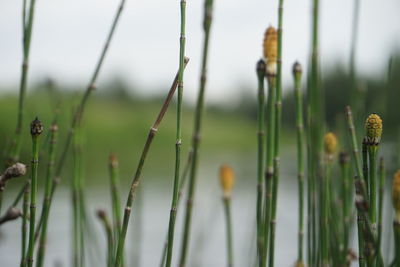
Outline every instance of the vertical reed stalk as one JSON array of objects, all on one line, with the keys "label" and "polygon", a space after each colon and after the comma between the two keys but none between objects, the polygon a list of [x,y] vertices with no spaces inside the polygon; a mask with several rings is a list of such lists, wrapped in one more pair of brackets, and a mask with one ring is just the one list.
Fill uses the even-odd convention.
[{"label": "vertical reed stalk", "polygon": [[233,262],[234,264],[233,257],[233,247],[232,230],[231,213],[231,209],[230,205],[231,201],[231,197],[229,196],[224,196],[223,200],[224,204],[225,216],[226,221],[227,237],[227,266],[229,267],[233,267]]},{"label": "vertical reed stalk", "polygon": [[47,225],[50,205],[51,185],[51,179],[53,176],[53,169],[55,157],[55,150],[58,137],[58,127],[55,121],[54,121],[50,129],[50,142],[48,156],[49,161],[48,162],[46,178],[45,185],[44,197],[42,211],[44,215],[43,225],[40,232],[40,237],[38,250],[37,255],[37,260],[36,267],[42,267],[44,264],[44,260],[46,247]]},{"label": "vertical reed stalk", "polygon": [[312,216],[311,221],[311,229],[312,227],[311,240],[312,254],[309,260],[310,266],[315,266],[317,263],[318,252],[317,254],[317,240],[319,240],[317,222],[317,192],[318,186],[317,182],[321,175],[322,170],[321,163],[323,123],[323,102],[322,89],[319,85],[319,47],[319,0],[313,0],[312,25],[311,59],[311,64],[309,80],[308,97],[309,108],[308,112],[309,130],[309,134],[308,141],[310,142],[309,147],[309,156],[310,164],[309,175],[311,194],[310,199],[311,203],[311,212]]},{"label": "vertical reed stalk", "polygon": [[107,265],[108,267],[112,267],[114,262],[113,252],[114,250],[113,246],[114,246],[113,229],[111,225],[110,221],[105,211],[103,210],[97,210],[97,215],[103,226],[106,233],[107,239]]},{"label": "vertical reed stalk", "polygon": [[370,207],[369,219],[370,219],[372,224],[376,227],[377,217],[377,204],[376,200],[377,194],[377,186],[376,181],[377,183],[376,170],[376,163],[377,147],[375,146],[369,146],[368,148],[369,164],[369,170],[370,192],[370,197],[369,201]]},{"label": "vertical reed stalk", "polygon": [[369,175],[368,154],[368,144],[366,136],[363,140],[362,145],[362,156],[363,170],[363,174],[364,180],[366,187],[367,195],[370,196],[370,179]]},{"label": "vertical reed stalk", "polygon": [[186,0],[181,0],[180,3],[181,20],[180,35],[180,49],[179,60],[178,83],[178,90],[177,113],[176,140],[175,150],[175,171],[173,187],[173,193],[171,205],[169,222],[168,233],[168,240],[166,266],[169,267],[171,266],[174,241],[174,237],[175,225],[177,209],[177,203],[179,187],[179,179],[180,171],[182,136],[181,130],[182,110],[181,112],[182,104],[183,86],[184,68],[185,46],[185,34],[186,12]]},{"label": "vertical reed stalk", "polygon": [[322,221],[321,230],[321,238],[322,254],[321,252],[322,266],[326,267],[330,265],[331,261],[329,255],[330,241],[329,236],[330,232],[328,231],[329,227],[329,220],[330,198],[330,184],[332,164],[331,160],[328,159],[326,163],[325,174],[321,181],[321,196],[322,200],[321,209],[321,217]]},{"label": "vertical reed stalk", "polygon": [[349,171],[349,160],[350,162],[349,155],[345,152],[341,152],[339,161],[340,165],[341,175],[341,184],[342,188],[341,192],[341,196],[343,203],[343,208],[342,212],[343,216],[343,245],[344,243],[343,252],[343,263],[347,262],[346,256],[347,258],[347,251],[349,247],[350,238],[351,218],[352,195]]},{"label": "vertical reed stalk", "polygon": [[262,266],[266,266],[266,264],[268,257],[268,245],[270,229],[271,222],[272,196],[273,177],[274,173],[273,157],[274,149],[273,145],[274,139],[274,131],[275,107],[274,109],[276,86],[276,79],[275,74],[270,75],[268,73],[268,88],[267,111],[267,123],[266,156],[266,180],[265,184],[266,186],[265,193],[266,191],[264,210],[264,250],[262,262]]},{"label": "vertical reed stalk", "polygon": [[121,204],[119,188],[119,182],[118,161],[117,157],[113,154],[110,154],[109,159],[110,184],[111,195],[112,201],[113,223],[113,231],[114,241],[117,242],[119,236],[121,231]]},{"label": "vertical reed stalk", "polygon": [[[140,183],[141,173],[149,150],[151,146],[153,140],[158,130],[158,128],[169,106],[169,104],[174,94],[178,84],[178,74],[177,74],[168,93],[168,94],[154,123],[150,129],[148,136],[143,149],[141,155],[129,192],[124,213],[121,232],[119,237],[118,242],[115,259],[115,267],[119,267],[122,263],[123,254],[125,242],[126,235],[128,227],[130,215],[134,199],[136,194],[136,190]],[[185,67],[187,63],[188,63],[189,59],[185,57]]]},{"label": "vertical reed stalk", "polygon": [[278,15],[278,46],[277,53],[278,51],[277,66],[276,88],[275,109],[275,120],[274,131],[275,129],[274,138],[274,169],[273,184],[272,197],[271,224],[271,230],[269,245],[270,252],[269,253],[269,266],[274,267],[275,245],[276,217],[277,210],[278,190],[279,181],[280,165],[280,140],[282,109],[282,45],[283,15],[283,0],[279,0]]},{"label": "vertical reed stalk", "polygon": [[379,176],[378,174],[379,180],[379,188],[378,209],[378,248],[381,252],[382,237],[383,217],[383,203],[384,199],[385,179],[385,168],[384,161],[383,157],[381,157],[379,162]]},{"label": "vertical reed stalk", "polygon": [[[62,171],[67,158],[68,152],[72,139],[75,129],[79,121],[83,116],[84,110],[87,102],[91,94],[95,89],[98,76],[104,61],[106,55],[109,48],[116,28],[123,10],[126,0],[121,0],[112,23],[111,28],[106,39],[105,43],[100,56],[98,60],[88,86],[82,98],[80,103],[76,109],[74,113],[73,117],[68,134],[66,138],[66,141],[61,153],[60,159],[59,159],[52,184],[52,188],[50,200],[50,204],[52,202],[56,188],[60,182]],[[41,218],[44,214],[42,211]],[[44,223],[44,219],[40,220]]]},{"label": "vertical reed stalk", "polygon": [[302,71],[301,66],[297,61],[293,66],[294,89],[295,91],[296,114],[297,142],[297,159],[298,181],[298,186],[299,196],[298,200],[299,204],[298,236],[298,250],[297,263],[303,263],[304,227],[304,169],[305,171],[304,162],[304,147],[305,138],[304,134],[303,111],[303,105],[301,87],[301,79]]},{"label": "vertical reed stalk", "polygon": [[194,127],[192,140],[193,156],[190,172],[188,195],[186,206],[184,226],[179,263],[179,267],[185,267],[186,263],[192,215],[192,208],[194,199],[196,180],[198,161],[198,156],[201,138],[201,129],[204,104],[204,98],[207,75],[207,68],[210,32],[212,22],[213,10],[213,0],[205,0],[204,5],[204,9],[203,26],[204,36],[201,67],[200,86],[197,99],[194,122]]},{"label": "vertical reed stalk", "polygon": [[22,133],[24,122],[25,102],[25,98],[27,87],[28,75],[29,59],[33,25],[35,8],[36,0],[30,0],[29,5],[29,10],[27,19],[26,17],[26,0],[24,0],[23,5],[22,19],[23,21],[23,56],[22,69],[20,81],[20,89],[18,107],[17,123],[13,139],[7,160],[8,160],[7,164],[11,165],[13,163],[17,162],[19,157],[21,147],[22,139]]},{"label": "vertical reed stalk", "polygon": [[39,137],[43,130],[43,126],[41,122],[37,118],[32,121],[30,130],[32,138],[32,151],[31,188],[30,211],[30,216],[29,239],[28,248],[27,261],[28,267],[32,267],[33,265],[34,242],[35,230],[36,208],[37,184],[37,173],[39,157]]},{"label": "vertical reed stalk", "polygon": [[[188,154],[187,160],[185,164],[185,166],[180,179],[178,180],[180,181],[179,186],[177,202],[177,206],[179,206],[180,200],[182,199],[183,191],[189,172],[192,160],[193,150],[190,150]],[[167,252],[168,242],[168,231],[165,240],[163,250],[159,266],[161,267],[165,266]]]},{"label": "vertical reed stalk", "polygon": [[24,187],[23,200],[23,206],[22,223],[21,232],[22,232],[21,236],[22,240],[21,244],[21,258],[20,267],[24,267],[26,266],[27,244],[27,225],[28,219],[29,213],[28,215],[29,203],[30,189],[30,185],[31,183],[29,178],[28,180]]},{"label": "vertical reed stalk", "polygon": [[[357,142],[356,134],[351,110],[348,105],[346,108],[346,115],[351,139],[352,151],[354,159],[353,160],[355,167],[358,179],[364,181],[362,168],[361,167],[359,152]],[[358,244],[359,252],[358,250],[359,258],[359,267],[365,267],[364,248],[364,240],[363,236],[364,228],[364,223],[360,213],[357,208],[358,237]]]},{"label": "vertical reed stalk", "polygon": [[266,67],[264,60],[260,59],[257,63],[257,67],[256,67],[258,79],[258,127],[257,138],[258,146],[257,179],[257,242],[258,260],[260,264],[261,262],[263,247],[263,238],[262,234],[263,234],[262,228],[263,222],[262,214],[263,208],[263,187],[264,169],[265,139],[265,125],[264,118],[265,106],[264,79],[265,75]]}]

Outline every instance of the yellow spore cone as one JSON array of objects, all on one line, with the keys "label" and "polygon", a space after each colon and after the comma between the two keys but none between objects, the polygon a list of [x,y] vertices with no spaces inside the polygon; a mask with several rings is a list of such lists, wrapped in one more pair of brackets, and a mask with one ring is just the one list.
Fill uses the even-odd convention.
[{"label": "yellow spore cone", "polygon": [[232,169],[229,165],[222,165],[220,168],[220,179],[221,187],[223,191],[224,197],[229,197],[231,194],[234,184],[234,173]]},{"label": "yellow spore cone", "polygon": [[324,150],[327,155],[332,155],[336,152],[338,143],[336,136],[331,131],[324,136]]},{"label": "yellow spore cone", "polygon": [[394,176],[393,180],[392,191],[392,201],[394,209],[395,209],[397,221],[400,222],[400,170],[398,170]]},{"label": "yellow spore cone", "polygon": [[365,122],[365,125],[366,135],[369,145],[378,145],[380,141],[382,133],[382,119],[376,114],[372,114],[370,115],[369,115]]}]

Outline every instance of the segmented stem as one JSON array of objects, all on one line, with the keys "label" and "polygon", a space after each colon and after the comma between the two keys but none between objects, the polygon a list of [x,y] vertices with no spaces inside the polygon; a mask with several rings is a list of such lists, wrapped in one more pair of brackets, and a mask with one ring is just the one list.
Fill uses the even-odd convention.
[{"label": "segmented stem", "polygon": [[223,198],[224,206],[226,223],[227,239],[227,265],[228,267],[232,267],[234,266],[233,247],[232,226],[231,215],[231,210],[230,206],[231,200],[230,196],[226,196]]}]

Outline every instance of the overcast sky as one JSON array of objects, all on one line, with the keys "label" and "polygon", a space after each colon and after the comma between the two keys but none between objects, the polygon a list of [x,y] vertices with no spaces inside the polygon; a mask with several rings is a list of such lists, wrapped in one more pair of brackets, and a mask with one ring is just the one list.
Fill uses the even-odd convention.
[{"label": "overcast sky", "polygon": [[[85,87],[90,76],[101,49],[119,0],[37,0],[36,13],[31,50],[30,84],[48,77],[54,78],[58,83]],[[177,69],[179,46],[179,0],[163,0],[145,1],[127,0],[126,7],[101,74],[99,87],[110,78],[119,76],[138,86],[144,94],[156,88],[163,88],[167,89]],[[215,11],[212,33],[209,70],[208,97],[212,100],[222,99],[228,94],[236,95],[239,86],[245,84],[256,85],[254,68],[256,60],[261,56],[261,47],[264,31],[268,25],[276,25],[277,17],[277,0],[215,0]],[[400,0],[361,0],[361,16],[357,58],[357,65],[362,72],[369,73],[383,69],[391,52],[400,47]],[[335,62],[347,63],[350,48],[351,26],[354,0],[321,0],[321,61],[325,67]],[[0,0],[0,88],[15,86],[19,82],[21,57],[21,1]],[[284,41],[283,54],[285,83],[290,84],[291,65],[297,59],[306,66],[309,52],[311,0],[286,0],[284,6]],[[187,45],[186,54],[192,59],[185,74],[186,96],[192,100],[197,93],[202,35],[201,25],[203,6],[203,0],[187,0]]]}]

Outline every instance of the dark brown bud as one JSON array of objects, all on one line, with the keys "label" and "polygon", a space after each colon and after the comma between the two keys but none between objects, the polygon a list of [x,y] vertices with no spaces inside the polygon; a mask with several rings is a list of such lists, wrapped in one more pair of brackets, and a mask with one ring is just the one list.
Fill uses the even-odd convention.
[{"label": "dark brown bud", "polygon": [[98,208],[97,213],[98,218],[103,219],[105,219],[107,215],[106,216],[106,211],[103,209],[99,209]]},{"label": "dark brown bud", "polygon": [[2,224],[8,221],[14,220],[18,218],[22,215],[22,213],[19,208],[14,207],[10,207],[7,211],[5,215],[1,218],[0,219],[0,224]]},{"label": "dark brown bud", "polygon": [[266,65],[264,60],[262,59],[260,59],[257,63],[256,67],[257,75],[259,79],[263,79],[265,75],[266,71]]},{"label": "dark brown bud", "polygon": [[295,77],[302,74],[302,67],[300,63],[296,61],[293,65],[292,72],[293,70],[293,74]]},{"label": "dark brown bud", "polygon": [[32,136],[39,136],[43,131],[43,124],[39,121],[37,117],[31,122],[31,124],[30,131]]}]

